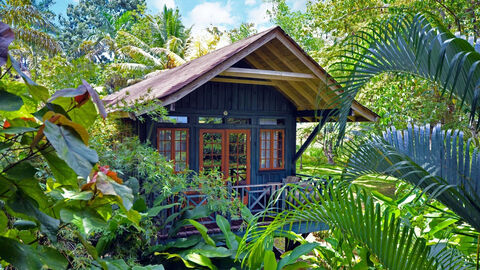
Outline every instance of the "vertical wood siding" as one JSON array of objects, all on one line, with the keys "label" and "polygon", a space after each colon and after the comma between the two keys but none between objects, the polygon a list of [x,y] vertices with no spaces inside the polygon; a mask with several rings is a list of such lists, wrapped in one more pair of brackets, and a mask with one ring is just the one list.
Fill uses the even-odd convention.
[{"label": "vertical wood siding", "polygon": [[[168,113],[172,116],[189,116],[189,124],[157,123],[148,118],[143,123],[139,123],[139,135],[142,140],[148,139],[153,147],[157,147],[156,129],[160,127],[188,128],[190,136],[189,149],[189,168],[198,172],[199,167],[199,129],[249,129],[251,133],[251,184],[258,184],[272,182],[281,182],[283,178],[295,174],[295,165],[293,161],[295,153],[296,127],[295,115],[296,110],[292,103],[273,87],[269,86],[212,82],[208,82],[175,103],[175,110]],[[284,153],[285,168],[281,170],[259,171],[259,135],[259,129],[285,129]],[[248,125],[208,124],[197,124],[200,116],[250,118],[252,123]],[[274,125],[259,125],[259,118],[284,118],[285,124],[280,126]],[[224,116],[224,111],[227,111],[228,115]]]}]

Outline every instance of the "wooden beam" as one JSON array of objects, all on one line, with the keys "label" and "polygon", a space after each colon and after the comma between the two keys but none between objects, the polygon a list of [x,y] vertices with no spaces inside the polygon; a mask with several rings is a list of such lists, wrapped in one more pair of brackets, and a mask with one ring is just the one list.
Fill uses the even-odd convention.
[{"label": "wooden beam", "polygon": [[264,79],[286,81],[303,81],[307,79],[316,79],[315,75],[309,74],[283,71],[269,70],[256,69],[240,68],[231,67],[222,72],[220,75],[237,77],[248,78]]},{"label": "wooden beam", "polygon": [[216,77],[210,80],[210,81],[214,82],[233,83],[245,84],[260,85],[265,85],[274,86],[275,84],[271,81],[252,80],[233,78],[228,78]]},{"label": "wooden beam", "polygon": [[[296,56],[297,56],[300,61],[304,64],[317,76],[336,93],[341,87],[337,84],[328,76],[326,72],[321,70],[317,64],[315,64],[303,53],[285,36],[277,32],[276,38]],[[373,122],[377,122],[377,116],[373,114],[355,101],[354,100],[352,107],[356,112],[365,118]]]},{"label": "wooden beam", "polygon": [[[336,95],[332,92],[331,94],[325,91],[320,91],[319,86],[320,88],[320,85],[311,80],[307,80],[304,82],[316,91],[316,95],[318,96],[325,101],[326,105],[327,105],[331,106],[336,97],[331,95]],[[300,70],[300,68],[295,65],[291,62],[286,60],[281,51],[276,47],[270,44],[266,44],[267,47],[272,54],[278,59],[287,67],[291,70],[295,72],[301,71]],[[296,54],[293,54],[298,57],[300,57]]]},{"label": "wooden beam", "polygon": [[334,115],[332,114],[339,112],[335,109],[323,109],[319,110],[305,110],[297,111],[296,113],[296,117],[313,117],[317,118],[320,117],[325,117],[329,115]]},{"label": "wooden beam", "polygon": [[319,123],[314,129],[307,139],[296,153],[294,157],[293,164],[295,165],[296,162],[305,151],[308,147],[313,141],[323,126],[328,122],[329,118],[330,117],[323,117]]},{"label": "wooden beam", "polygon": [[[275,87],[276,87],[281,90],[281,92],[298,108],[296,109],[301,109],[308,108],[308,100],[303,100],[303,97],[297,97],[299,96],[295,94],[297,93],[292,93],[292,91],[288,91],[289,86],[285,82],[273,81]],[[253,66],[259,68],[264,68],[262,64],[254,57],[250,56],[245,57],[245,60],[251,64]]]},{"label": "wooden beam", "polygon": [[[292,81],[288,81],[290,82],[286,82],[293,88],[312,106],[315,104],[315,95],[310,95],[298,82]],[[268,56],[261,52],[261,49],[258,50],[252,53],[252,55],[257,57],[264,61],[268,66],[269,64],[269,68],[278,69],[283,69],[279,65],[273,62],[268,62]],[[302,80],[305,81],[309,81],[307,80]],[[312,76],[314,75],[308,74]]]}]

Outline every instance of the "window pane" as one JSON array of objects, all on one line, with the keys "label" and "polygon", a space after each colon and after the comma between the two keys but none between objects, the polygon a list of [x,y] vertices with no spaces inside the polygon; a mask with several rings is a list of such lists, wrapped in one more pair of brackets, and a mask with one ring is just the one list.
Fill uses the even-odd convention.
[{"label": "window pane", "polygon": [[164,119],[159,119],[158,122],[163,123],[188,123],[188,117],[186,116],[168,116]]},{"label": "window pane", "polygon": [[180,151],[186,152],[187,150],[187,142],[185,141],[181,141],[180,147]]},{"label": "window pane", "polygon": [[259,124],[262,125],[285,125],[285,119],[281,118],[260,118],[259,120]]},{"label": "window pane", "polygon": [[283,138],[284,134],[282,130],[261,130],[260,133],[261,140],[260,145],[260,169],[279,169],[283,168]]},{"label": "window pane", "polygon": [[169,129],[159,129],[158,134],[158,150],[160,154],[168,160],[171,160],[173,157],[174,168],[176,172],[181,171],[186,169],[188,156],[187,147],[187,143],[188,131],[180,129],[171,128]]},{"label": "window pane", "polygon": [[243,124],[246,125],[251,124],[251,119],[249,118],[227,118],[227,124],[235,124],[239,125]]},{"label": "window pane", "polygon": [[218,117],[199,117],[199,123],[202,124],[222,124],[222,118]]}]

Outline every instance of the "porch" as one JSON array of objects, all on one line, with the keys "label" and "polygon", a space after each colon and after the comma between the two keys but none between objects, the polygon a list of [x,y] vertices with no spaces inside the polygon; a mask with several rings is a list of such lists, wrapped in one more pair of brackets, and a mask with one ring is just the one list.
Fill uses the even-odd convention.
[{"label": "porch", "polygon": [[[273,219],[275,214],[292,207],[287,201],[294,202],[293,196],[299,197],[300,192],[304,194],[308,197],[313,196],[319,190],[321,190],[326,182],[326,179],[301,174],[297,174],[293,177],[290,177],[280,182],[260,184],[244,185],[228,185],[228,192],[232,200],[237,198],[239,202],[243,202],[253,215],[269,210],[268,215],[260,218],[260,222],[267,223]],[[208,196],[192,189],[184,191],[177,196],[169,198],[164,204],[182,202],[181,205],[177,205],[163,210],[157,215],[157,220],[166,221],[172,216],[179,217],[164,223],[160,231],[160,238],[165,239],[170,237],[177,238],[198,234],[198,232],[192,225],[185,225],[180,228],[179,227],[182,218],[190,218],[194,219],[203,225],[208,228],[208,234],[213,235],[222,233],[216,224],[216,216],[222,214],[218,212],[210,213],[199,218],[185,212],[186,206],[191,206],[192,208],[204,206],[208,203]],[[324,223],[293,224],[289,229],[297,233],[305,233],[328,229]],[[224,214],[223,216],[229,221],[232,231],[238,234],[242,234],[243,218],[239,215]]]}]

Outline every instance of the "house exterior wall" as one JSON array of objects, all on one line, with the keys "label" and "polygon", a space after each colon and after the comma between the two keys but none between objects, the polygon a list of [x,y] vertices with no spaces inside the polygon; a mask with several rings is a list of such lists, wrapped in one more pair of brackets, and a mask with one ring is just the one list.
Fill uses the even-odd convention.
[{"label": "house exterior wall", "polygon": [[[148,140],[156,149],[157,145],[157,128],[187,128],[189,132],[189,168],[195,171],[199,171],[199,138],[201,129],[249,129],[251,138],[250,147],[251,156],[250,161],[250,184],[261,184],[271,182],[281,182],[283,178],[295,174],[295,165],[293,161],[296,149],[296,123],[295,119],[296,109],[290,101],[274,88],[270,86],[239,84],[214,82],[208,82],[178,101],[172,106],[166,106],[170,108],[169,116],[188,116],[188,123],[159,123],[147,118],[144,123],[138,123],[139,136],[143,140]],[[284,144],[284,169],[263,171],[259,170],[260,164],[260,129],[283,129],[285,133]],[[250,118],[250,124],[202,124],[198,122],[199,117]],[[259,125],[260,118],[275,118],[284,120],[282,125]]]}]

